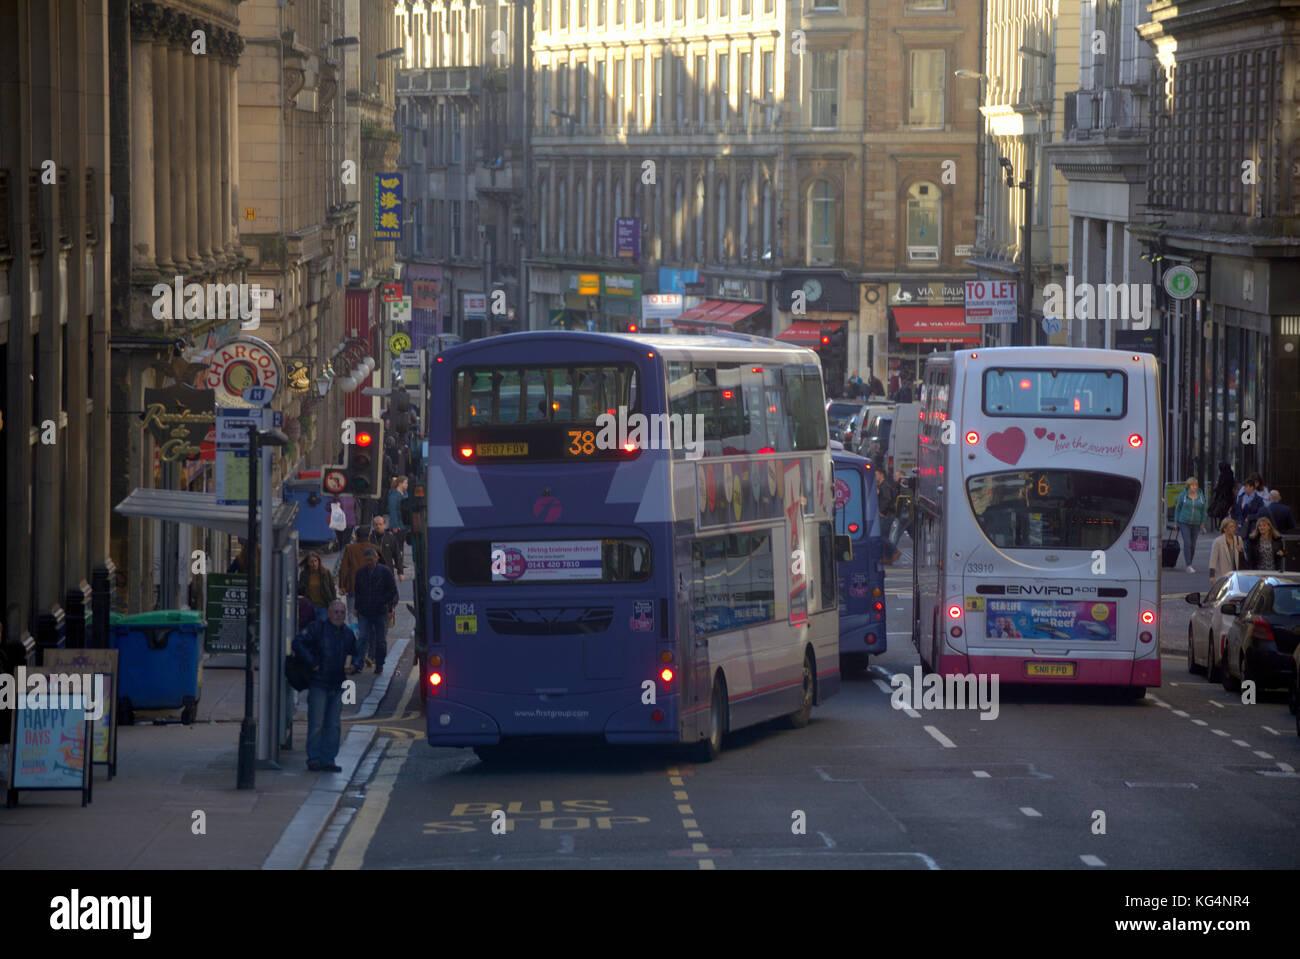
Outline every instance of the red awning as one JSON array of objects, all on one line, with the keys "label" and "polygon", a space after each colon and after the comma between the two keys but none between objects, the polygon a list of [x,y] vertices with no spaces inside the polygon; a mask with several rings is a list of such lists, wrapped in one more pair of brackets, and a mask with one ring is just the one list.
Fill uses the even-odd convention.
[{"label": "red awning", "polygon": [[843,321],[794,321],[790,327],[778,334],[776,339],[818,349],[821,345],[821,337],[836,332],[837,328],[844,325]]},{"label": "red awning", "polygon": [[672,321],[675,325],[694,326],[722,326],[733,327],[738,322],[763,309],[761,304],[719,300],[707,300],[688,310]]},{"label": "red awning", "polygon": [[898,329],[900,343],[980,343],[982,337],[980,325],[966,324],[964,307],[893,307],[893,313]]}]

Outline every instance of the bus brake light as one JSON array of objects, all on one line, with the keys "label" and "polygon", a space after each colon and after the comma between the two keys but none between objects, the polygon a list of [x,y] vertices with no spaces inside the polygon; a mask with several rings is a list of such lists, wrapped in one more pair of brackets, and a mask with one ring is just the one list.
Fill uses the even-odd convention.
[{"label": "bus brake light", "polygon": [[850,523],[848,527],[850,533],[857,533],[859,528],[858,524],[854,523]]},{"label": "bus brake light", "polygon": [[1031,381],[1027,379],[1022,379],[1019,383],[1020,388],[1023,390],[1027,390],[1031,389],[1032,385]]},{"label": "bus brake light", "polygon": [[665,684],[671,683],[675,674],[671,668],[665,668],[661,670],[660,677]]},{"label": "bus brake light", "polygon": [[1150,610],[1142,611],[1141,620],[1144,624],[1149,625],[1153,624],[1155,621],[1155,613]]},{"label": "bus brake light", "polygon": [[1143,443],[1143,439],[1141,435],[1134,433],[1128,439],[1128,443],[1132,448],[1137,449],[1141,447]]},{"label": "bus brake light", "polygon": [[473,447],[462,447],[460,449],[460,453],[463,458],[467,460],[473,457]]},{"label": "bus brake light", "polygon": [[430,672],[428,679],[429,684],[435,691],[442,684],[443,678],[439,672]]},{"label": "bus brake light", "polygon": [[979,434],[975,431],[969,431],[966,435],[966,442],[970,445],[976,445],[979,441]]},{"label": "bus brake light", "polygon": [[960,618],[962,614],[962,610],[961,606],[954,604],[948,608],[948,613],[949,617],[955,620]]}]

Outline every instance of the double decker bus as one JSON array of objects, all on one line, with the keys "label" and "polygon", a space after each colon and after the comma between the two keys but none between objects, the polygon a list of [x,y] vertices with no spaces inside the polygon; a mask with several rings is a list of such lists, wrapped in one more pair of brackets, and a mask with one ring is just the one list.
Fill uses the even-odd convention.
[{"label": "double decker bus", "polygon": [[782,716],[797,728],[839,687],[835,544],[832,524],[833,482],[820,366],[812,351],[758,338],[529,332],[480,340],[444,351],[431,365],[427,493],[429,618],[422,678],[431,746],[472,746],[484,757],[506,743],[537,737],[593,737],[613,743],[684,743],[705,761],[717,755],[725,732]]},{"label": "double decker bus", "polygon": [[927,360],[922,389],[922,429],[919,441],[913,576],[915,593],[912,632],[923,666],[943,674],[998,674],[1001,683],[1095,684],[1125,687],[1135,699],[1161,683],[1158,632],[1162,519],[1162,445],[1157,364],[1153,356],[1109,350],[1037,347],[984,349],[932,355]]}]

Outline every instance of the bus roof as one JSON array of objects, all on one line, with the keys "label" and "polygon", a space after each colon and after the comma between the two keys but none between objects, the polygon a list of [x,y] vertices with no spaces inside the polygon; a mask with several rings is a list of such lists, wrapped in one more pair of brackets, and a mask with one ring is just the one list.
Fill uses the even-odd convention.
[{"label": "bus roof", "polygon": [[639,349],[654,350],[667,359],[706,357],[717,359],[748,359],[758,354],[775,355],[802,363],[818,362],[817,354],[810,349],[765,338],[739,334],[705,335],[606,333],[554,330],[550,331],[528,331],[483,338],[451,347],[439,355],[451,359],[457,359],[475,352],[510,346],[525,346],[529,343],[548,342],[623,345]]},{"label": "bus roof", "polygon": [[987,365],[1004,364],[1009,367],[1020,365],[1042,366],[1055,363],[1061,365],[1078,364],[1093,365],[1114,364],[1125,358],[1132,362],[1134,358],[1143,363],[1149,355],[1153,363],[1155,358],[1149,354],[1117,349],[1081,348],[1058,346],[1014,346],[1010,347],[976,347],[948,352],[932,353],[927,356],[927,361],[949,362],[965,353]]}]

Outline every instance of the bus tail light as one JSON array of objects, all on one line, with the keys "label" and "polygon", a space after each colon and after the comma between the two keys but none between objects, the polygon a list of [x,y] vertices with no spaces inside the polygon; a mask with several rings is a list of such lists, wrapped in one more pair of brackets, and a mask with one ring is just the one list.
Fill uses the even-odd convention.
[{"label": "bus tail light", "polygon": [[658,723],[662,722],[664,718],[664,714],[662,710],[655,709],[652,713],[651,718],[653,722]]},{"label": "bus tail light", "polygon": [[874,603],[874,610],[878,613],[883,611],[883,602],[878,601]]},{"label": "bus tail light", "polygon": [[954,638],[961,638],[963,631],[960,626],[954,625],[950,630],[950,635]]},{"label": "bus tail light", "polygon": [[1128,445],[1133,448],[1136,449],[1140,448],[1143,444],[1143,438],[1141,435],[1134,433],[1129,436],[1128,441]]},{"label": "bus tail light", "polygon": [[467,461],[471,459],[474,451],[472,447],[460,447],[459,452],[461,458]]},{"label": "bus tail light", "polygon": [[948,608],[948,614],[951,619],[955,620],[960,619],[962,612],[961,606],[954,604]]},{"label": "bus tail light", "polygon": [[1275,643],[1275,638],[1271,626],[1267,620],[1259,616],[1255,616],[1252,621],[1252,637],[1255,641]]},{"label": "bus tail light", "polygon": [[980,438],[978,432],[971,430],[965,436],[966,442],[970,445],[974,445],[978,444]]},{"label": "bus tail light", "polygon": [[1140,635],[1140,641],[1143,643],[1150,643],[1153,638],[1152,633],[1148,631],[1143,631]]},{"label": "bus tail light", "polygon": [[1141,620],[1144,625],[1151,625],[1156,621],[1155,613],[1151,610],[1146,610],[1141,613]]},{"label": "bus tail light", "polygon": [[428,676],[429,694],[435,694],[439,691],[443,681],[443,677],[440,671],[431,671]]},{"label": "bus tail light", "polygon": [[670,684],[674,678],[675,674],[671,668],[665,667],[660,671],[660,680],[666,685]]}]

